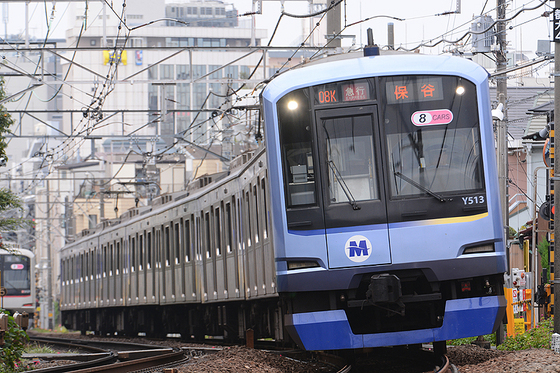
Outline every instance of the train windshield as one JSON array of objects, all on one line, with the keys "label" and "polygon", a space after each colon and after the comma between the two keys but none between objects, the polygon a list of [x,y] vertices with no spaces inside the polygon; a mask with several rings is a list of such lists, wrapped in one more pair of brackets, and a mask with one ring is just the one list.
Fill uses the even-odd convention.
[{"label": "train windshield", "polygon": [[2,255],[3,262],[1,276],[1,285],[7,289],[8,295],[28,294],[30,293],[31,283],[29,267],[29,258],[24,256],[14,255]]},{"label": "train windshield", "polygon": [[463,191],[474,191],[483,189],[484,185],[481,154],[478,115],[475,86],[469,82],[457,77],[410,76],[382,78],[380,86],[384,91],[385,104],[382,113],[387,139],[389,177],[392,197],[397,198],[429,193],[437,197],[441,194]]}]

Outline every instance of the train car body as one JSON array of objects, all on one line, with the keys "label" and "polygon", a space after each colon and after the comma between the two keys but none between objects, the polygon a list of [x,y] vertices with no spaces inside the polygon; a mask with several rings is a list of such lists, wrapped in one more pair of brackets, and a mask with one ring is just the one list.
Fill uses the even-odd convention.
[{"label": "train car body", "polygon": [[9,250],[0,249],[0,286],[5,290],[5,294],[2,298],[2,307],[12,313],[18,312],[20,313],[27,312],[32,319],[35,311],[35,256],[31,251],[24,249],[14,248]]},{"label": "train car body", "polygon": [[279,293],[286,302],[285,324],[291,335],[303,348],[313,350],[346,349],[431,342],[492,333],[503,319],[505,305],[502,274],[506,269],[502,221],[500,210],[487,71],[468,60],[445,56],[391,55],[348,59],[296,69],[281,75],[269,83],[262,94],[266,126],[265,133],[272,196],[272,218]]},{"label": "train car body", "polygon": [[108,333],[159,335],[178,332],[184,338],[202,339],[206,335],[243,340],[246,329],[253,329],[257,338],[291,339],[307,350],[349,349],[431,342],[490,333],[500,324],[505,310],[502,275],[506,265],[498,192],[487,72],[477,65],[457,57],[394,55],[355,58],[312,64],[286,72],[270,82],[261,95],[266,145],[232,160],[229,172],[198,178],[183,192],[158,197],[151,206],[132,209],[118,219],[106,221],[61,250],[61,307],[63,324],[70,329]]}]

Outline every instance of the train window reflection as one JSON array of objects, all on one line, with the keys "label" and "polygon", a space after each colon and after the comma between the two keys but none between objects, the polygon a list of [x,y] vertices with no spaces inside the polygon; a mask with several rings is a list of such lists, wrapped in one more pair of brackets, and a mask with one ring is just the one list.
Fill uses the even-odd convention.
[{"label": "train window reflection", "polygon": [[[302,89],[290,93],[280,99],[277,105],[278,110],[283,169],[286,200],[288,207],[296,207],[316,204],[316,191],[314,169],[313,164],[312,129],[308,90]],[[298,101],[298,108],[290,110],[286,104],[291,101]]]},{"label": "train window reflection", "polygon": [[321,122],[326,136],[327,153],[329,169],[329,197],[331,203],[335,203],[359,201],[378,199],[378,190],[374,158],[373,129],[371,116],[355,116],[326,119]]}]

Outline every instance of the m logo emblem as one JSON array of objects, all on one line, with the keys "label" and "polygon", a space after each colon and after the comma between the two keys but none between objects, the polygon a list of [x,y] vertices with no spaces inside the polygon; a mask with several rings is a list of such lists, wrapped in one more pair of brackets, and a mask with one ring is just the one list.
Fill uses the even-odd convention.
[{"label": "m logo emblem", "polygon": [[354,262],[358,263],[363,262],[368,259],[371,254],[372,250],[371,242],[365,237],[360,235],[355,235],[357,236],[353,236],[347,240],[345,247],[346,256]]}]

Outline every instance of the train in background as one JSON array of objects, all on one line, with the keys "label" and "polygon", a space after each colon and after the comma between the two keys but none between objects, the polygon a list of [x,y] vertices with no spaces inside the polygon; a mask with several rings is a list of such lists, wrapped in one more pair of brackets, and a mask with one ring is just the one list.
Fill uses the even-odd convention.
[{"label": "train in background", "polygon": [[327,59],[285,72],[267,84],[260,97],[266,145],[232,160],[229,171],[196,179],[184,192],[161,196],[150,206],[132,209],[118,219],[104,221],[61,250],[61,307],[64,326],[84,332],[159,335],[178,332],[184,339],[217,336],[233,340],[244,339],[246,329],[253,329],[256,337],[295,342],[305,350],[331,350],[426,343],[491,333],[500,325],[506,309],[502,280],[506,264],[500,208],[487,71],[473,62],[455,57],[394,54],[390,55]]},{"label": "train in background", "polygon": [[17,312],[21,313],[26,312],[29,314],[29,318],[33,318],[36,298],[35,291],[35,255],[30,251],[25,249],[21,249],[7,243],[3,243],[7,248],[0,248],[0,290],[4,295],[0,297],[1,301],[0,307],[8,311],[13,314]]}]

